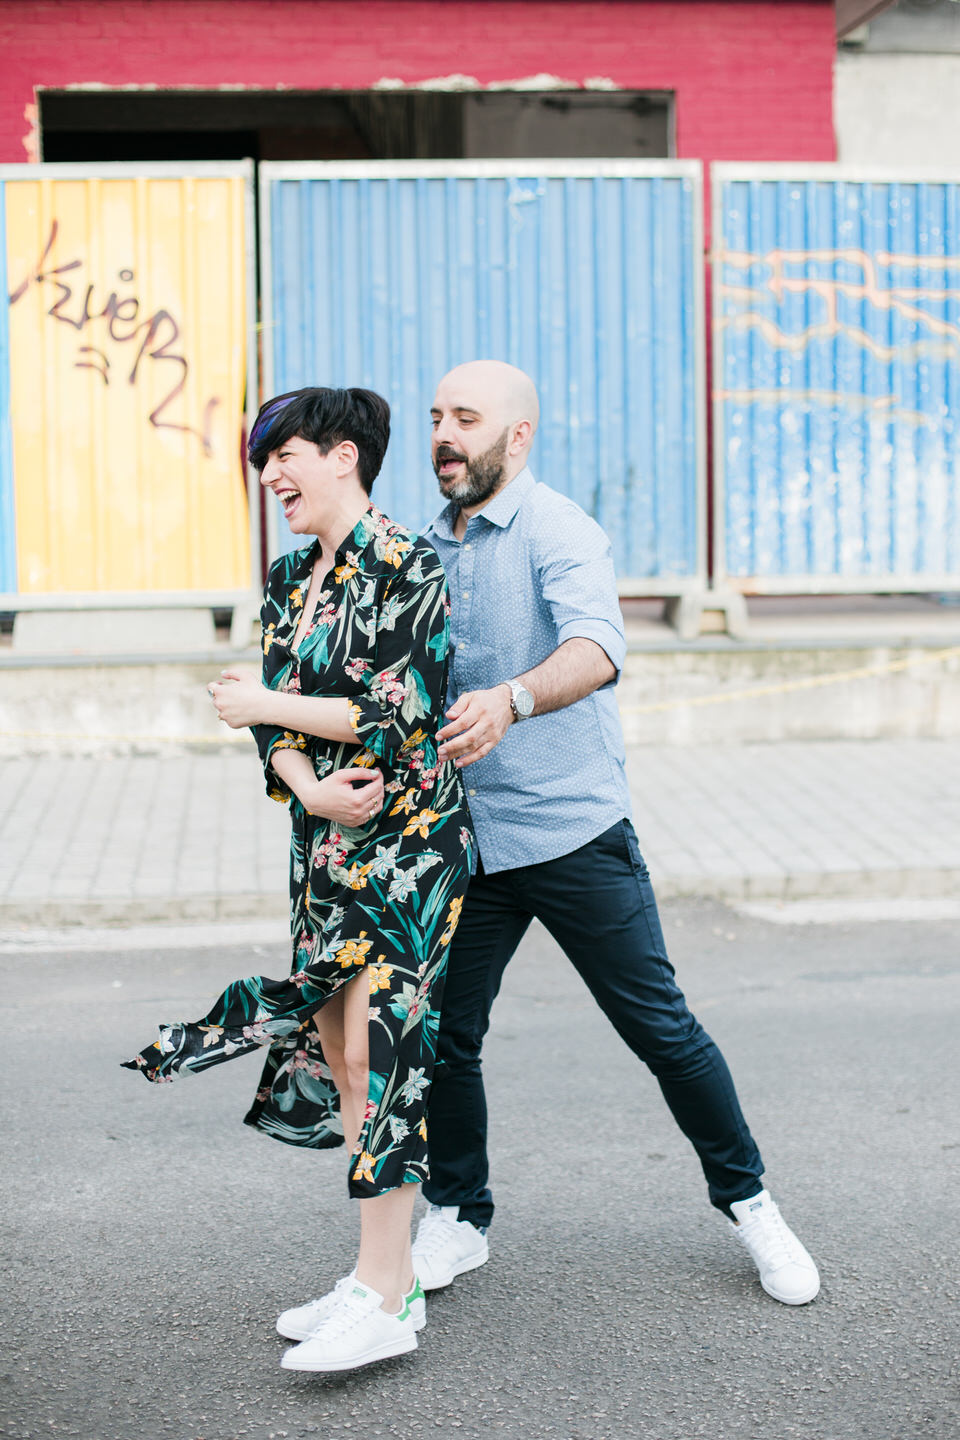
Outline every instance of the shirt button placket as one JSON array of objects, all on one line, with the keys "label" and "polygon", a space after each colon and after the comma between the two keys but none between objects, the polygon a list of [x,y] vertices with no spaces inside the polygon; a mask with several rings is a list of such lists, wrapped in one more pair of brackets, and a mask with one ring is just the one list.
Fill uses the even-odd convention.
[{"label": "shirt button placket", "polygon": [[[473,579],[475,548],[472,538],[465,538],[461,548],[457,577],[458,594],[456,599],[457,611],[458,652],[468,660],[470,651],[468,637],[471,632],[472,598],[474,588]],[[459,666],[458,687],[461,691],[471,688],[467,665]],[[468,524],[467,537],[471,536],[472,519]]]}]

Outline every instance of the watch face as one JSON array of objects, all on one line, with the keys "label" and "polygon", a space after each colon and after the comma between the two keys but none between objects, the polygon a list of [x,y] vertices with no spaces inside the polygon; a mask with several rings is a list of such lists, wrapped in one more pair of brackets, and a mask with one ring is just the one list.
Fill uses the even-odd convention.
[{"label": "watch face", "polygon": [[523,718],[529,718],[533,713],[535,701],[533,695],[524,686],[518,686],[515,691],[514,698],[515,707],[519,716]]}]

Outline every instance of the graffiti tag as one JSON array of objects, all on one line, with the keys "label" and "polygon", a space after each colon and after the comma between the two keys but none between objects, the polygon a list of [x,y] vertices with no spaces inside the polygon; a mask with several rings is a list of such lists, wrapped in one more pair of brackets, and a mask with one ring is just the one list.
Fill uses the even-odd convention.
[{"label": "graffiti tag", "polygon": [[[190,364],[180,350],[181,328],[173,315],[164,307],[144,316],[142,302],[134,292],[121,298],[120,291],[112,290],[101,306],[95,296],[97,287],[91,282],[82,288],[62,278],[82,268],[84,262],[80,257],[56,264],[50,263],[60,226],[55,218],[46,244],[30,275],[8,296],[12,307],[34,286],[52,285],[59,293],[45,313],[56,321],[71,327],[85,340],[100,340],[100,344],[85,343],[78,347],[75,368],[94,370],[108,387],[112,379],[111,359],[104,347],[108,340],[122,346],[132,346],[133,361],[125,376],[127,384],[134,386],[145,361],[168,367],[171,387],[148,417],[149,423],[157,429],[170,429],[197,437],[207,457],[212,453],[212,425],[214,409],[221,403],[219,397],[212,396],[205,403],[200,429],[164,417],[185,388]],[[124,267],[117,277],[124,287],[134,284],[134,270]],[[99,334],[95,327],[104,322]]]},{"label": "graffiti tag", "polygon": [[[940,271],[946,280],[952,272],[960,272],[960,257],[874,252],[849,247],[840,249],[774,250],[761,253],[722,249],[716,257],[724,266],[717,289],[727,302],[726,312],[716,321],[716,330],[755,331],[771,351],[803,356],[814,342],[845,340],[882,365],[938,358],[948,362],[960,359],[960,324],[932,309],[957,300],[960,293],[954,286],[894,284],[894,272]],[[799,403],[859,409],[870,418],[901,421],[912,426],[937,426],[937,415],[903,407],[899,396],[777,386],[758,389],[750,387],[716,389],[715,398],[746,403]],[[872,333],[850,318],[852,304],[859,304],[904,323],[907,334],[892,342]],[[788,295],[813,301],[810,318],[797,328],[787,329],[780,308]],[[763,277],[759,283],[733,282],[731,271],[750,277],[759,268]],[[835,272],[838,265],[846,267],[841,277]]]}]

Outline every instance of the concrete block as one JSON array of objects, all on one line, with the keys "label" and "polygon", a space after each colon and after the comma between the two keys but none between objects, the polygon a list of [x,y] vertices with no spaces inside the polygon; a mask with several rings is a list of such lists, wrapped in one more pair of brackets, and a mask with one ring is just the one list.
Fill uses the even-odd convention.
[{"label": "concrete block", "polygon": [[209,651],[217,644],[212,610],[203,608],[170,608],[151,609],[102,609],[26,610],[18,612],[14,620],[13,645],[14,651],[38,655],[72,654],[76,655],[166,653]]}]

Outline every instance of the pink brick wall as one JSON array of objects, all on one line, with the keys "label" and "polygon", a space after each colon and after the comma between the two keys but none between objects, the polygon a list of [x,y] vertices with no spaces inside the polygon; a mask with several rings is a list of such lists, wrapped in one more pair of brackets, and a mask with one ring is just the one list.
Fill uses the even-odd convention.
[{"label": "pink brick wall", "polygon": [[0,51],[4,78],[0,91],[0,162],[28,160],[35,88],[77,84],[217,87],[224,84],[266,88],[368,88],[385,77],[411,83],[459,72],[484,84],[547,73],[575,83],[602,76],[619,87],[675,91],[678,156],[705,159],[832,160],[835,156],[832,110],[832,70],[835,48],[834,5],[825,0],[675,0],[396,0],[101,0],[0,0]]}]

